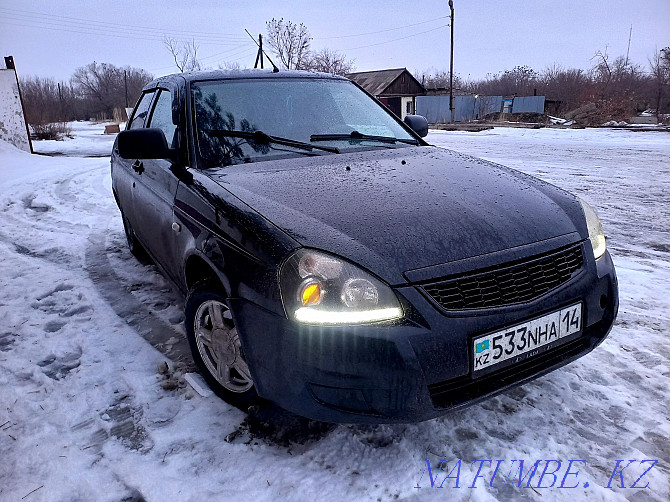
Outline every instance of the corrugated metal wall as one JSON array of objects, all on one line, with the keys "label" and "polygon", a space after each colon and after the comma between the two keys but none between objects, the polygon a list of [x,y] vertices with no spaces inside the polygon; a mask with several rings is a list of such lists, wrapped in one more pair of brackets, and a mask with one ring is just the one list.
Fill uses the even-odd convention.
[{"label": "corrugated metal wall", "polygon": [[417,96],[416,101],[416,113],[419,115],[425,116],[429,123],[446,123],[450,121],[449,96]]},{"label": "corrugated metal wall", "polygon": [[545,96],[529,96],[527,97],[515,97],[513,102],[512,109],[512,114],[519,113],[544,113]]},{"label": "corrugated metal wall", "polygon": [[[451,118],[449,106],[449,96],[417,96],[417,114],[425,116],[429,123],[443,123],[450,122]],[[476,98],[473,96],[454,96],[454,121],[465,121],[474,119]]]},{"label": "corrugated metal wall", "polygon": [[[503,96],[480,96],[476,98],[472,96],[454,96],[454,121],[459,122],[480,119],[490,113],[502,112]],[[425,116],[429,123],[450,123],[449,96],[441,95],[439,96],[416,96],[416,113]],[[512,113],[526,113],[531,112],[544,113],[545,96],[533,96],[529,97],[515,97],[512,106]]]},{"label": "corrugated metal wall", "polygon": [[490,113],[499,113],[502,108],[502,104],[503,96],[480,96],[476,98],[475,111],[475,115],[474,119],[482,119],[486,115]]}]

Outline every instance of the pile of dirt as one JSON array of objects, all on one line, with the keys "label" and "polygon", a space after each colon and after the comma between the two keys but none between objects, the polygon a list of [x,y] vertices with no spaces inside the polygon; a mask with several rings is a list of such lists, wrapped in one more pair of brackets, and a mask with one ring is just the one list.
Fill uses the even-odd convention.
[{"label": "pile of dirt", "polygon": [[576,109],[570,111],[565,114],[564,118],[580,126],[596,127],[611,121],[628,121],[630,117],[636,115],[636,109],[630,102],[609,100],[602,100],[595,102],[591,102]]}]

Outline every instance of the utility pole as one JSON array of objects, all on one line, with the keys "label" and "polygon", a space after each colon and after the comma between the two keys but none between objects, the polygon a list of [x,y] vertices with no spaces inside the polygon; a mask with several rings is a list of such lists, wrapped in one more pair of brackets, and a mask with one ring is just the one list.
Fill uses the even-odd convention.
[{"label": "utility pole", "polygon": [[260,60],[260,68],[262,69],[264,68],[263,63],[263,47],[262,34],[259,34],[259,40],[258,44],[259,48],[258,50],[254,68],[258,68],[259,58]]},{"label": "utility pole", "polygon": [[57,85],[59,100],[60,110],[60,115],[59,120],[65,122],[63,102],[63,99],[60,81]]},{"label": "utility pole", "polygon": [[453,0],[449,0],[448,4],[450,8],[450,18],[451,40],[450,70],[450,97],[449,101],[450,113],[450,122],[454,123],[454,113],[453,90],[453,69],[454,47],[454,13]]},{"label": "utility pole", "polygon": [[629,34],[629,38],[628,45],[626,59],[626,67],[628,67],[629,58],[629,54],[632,36],[632,23],[631,25]]},{"label": "utility pole", "polygon": [[127,72],[128,71],[124,70],[124,77],[125,97],[125,107],[126,109],[129,107],[128,102],[128,95],[127,76]]}]

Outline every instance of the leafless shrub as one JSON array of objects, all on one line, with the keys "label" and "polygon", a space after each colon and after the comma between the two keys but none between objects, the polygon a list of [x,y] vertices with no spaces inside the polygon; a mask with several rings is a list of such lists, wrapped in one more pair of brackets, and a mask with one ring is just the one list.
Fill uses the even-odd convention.
[{"label": "leafless shrub", "polygon": [[239,70],[241,67],[240,63],[236,61],[225,61],[219,64],[218,65],[218,69],[223,70]]},{"label": "leafless shrub", "polygon": [[72,138],[72,130],[68,123],[64,122],[54,122],[56,123],[36,124],[32,125],[32,138],[38,140],[62,140],[66,137]]},{"label": "leafless shrub", "polygon": [[313,71],[328,73],[336,75],[346,75],[352,72],[354,68],[354,60],[348,60],[344,54],[330,49],[323,49],[320,51],[310,53],[303,68]]}]

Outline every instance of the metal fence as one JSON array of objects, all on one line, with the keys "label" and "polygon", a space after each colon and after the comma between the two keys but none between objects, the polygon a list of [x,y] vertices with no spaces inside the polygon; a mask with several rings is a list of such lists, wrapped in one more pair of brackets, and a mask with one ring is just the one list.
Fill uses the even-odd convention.
[{"label": "metal fence", "polygon": [[[429,123],[444,123],[451,122],[451,116],[449,102],[449,96],[419,96],[416,98],[417,106],[417,114],[425,116]],[[471,120],[474,118],[475,96],[454,96],[454,117],[455,121],[462,121]]]},{"label": "metal fence", "polygon": [[[498,113],[502,111],[503,101],[503,96],[454,96],[454,122],[482,119],[489,113]],[[449,96],[442,95],[440,96],[417,96],[416,101],[416,113],[425,116],[429,123],[446,123],[451,122],[451,116],[449,104]],[[512,113],[526,113],[531,112],[544,113],[545,96],[531,96],[529,97],[514,97],[512,107]]]},{"label": "metal fence", "polygon": [[543,96],[529,96],[527,97],[515,97],[513,101],[512,110],[512,114],[521,113],[544,113],[545,97]]}]

